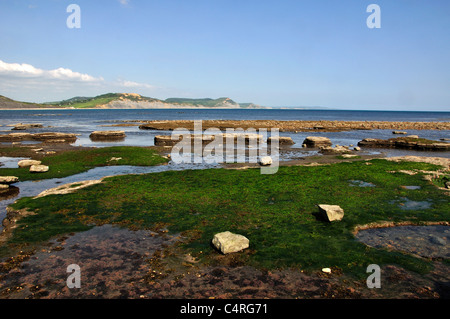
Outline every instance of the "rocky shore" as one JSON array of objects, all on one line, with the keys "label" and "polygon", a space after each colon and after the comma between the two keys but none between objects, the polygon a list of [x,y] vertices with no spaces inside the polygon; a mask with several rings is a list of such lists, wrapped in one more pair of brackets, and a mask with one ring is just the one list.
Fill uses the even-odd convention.
[{"label": "rocky shore", "polygon": [[[270,129],[277,128],[282,132],[308,132],[312,131],[327,132],[331,132],[351,130],[371,130],[378,129],[401,130],[450,130],[450,122],[402,122],[380,121],[287,121],[265,120],[204,120],[202,123],[202,129],[215,128],[222,130],[229,128],[240,128],[244,129],[253,128],[257,129],[264,128]],[[132,121],[140,124],[139,128],[145,130],[173,130],[177,128],[184,128],[190,130],[194,130],[194,121],[190,120],[172,120],[168,121]]]}]

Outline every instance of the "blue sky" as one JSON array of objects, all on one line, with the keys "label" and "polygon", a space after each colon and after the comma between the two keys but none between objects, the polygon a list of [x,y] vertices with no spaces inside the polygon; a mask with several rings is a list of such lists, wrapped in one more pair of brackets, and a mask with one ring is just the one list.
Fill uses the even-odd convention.
[{"label": "blue sky", "polygon": [[[0,8],[0,94],[19,100],[44,102],[79,96],[90,96],[111,92],[130,92],[163,99],[170,97],[229,97],[238,102],[251,102],[267,106],[320,106],[348,109],[450,111],[450,1],[397,0],[381,1],[344,0],[340,1],[303,0],[279,1],[251,0],[165,1],[131,0],[1,0]],[[368,29],[366,7],[373,2],[381,7],[381,29]],[[69,29],[65,23],[69,15],[65,9],[72,3],[79,5],[81,12],[81,29]]]}]

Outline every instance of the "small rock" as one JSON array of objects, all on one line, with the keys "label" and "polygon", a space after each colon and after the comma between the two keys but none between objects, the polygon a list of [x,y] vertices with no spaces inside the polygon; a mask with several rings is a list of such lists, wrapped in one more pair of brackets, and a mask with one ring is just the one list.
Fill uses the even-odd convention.
[{"label": "small rock", "polygon": [[263,166],[267,166],[272,164],[272,158],[269,156],[264,156],[259,159],[259,164]]},{"label": "small rock", "polygon": [[214,237],[212,240],[212,244],[220,251],[224,254],[226,254],[240,251],[249,247],[249,240],[244,236],[226,231],[227,232],[222,232],[214,235]]},{"label": "small rock", "polygon": [[29,167],[31,168],[30,169],[29,171],[33,173],[40,173],[47,172],[49,169],[49,167],[45,165],[33,165]]},{"label": "small rock", "polygon": [[322,268],[322,272],[327,273],[331,273],[331,269],[329,268]]},{"label": "small rock", "polygon": [[336,205],[319,204],[318,207],[319,207],[319,211],[329,222],[342,220],[344,216],[344,211],[340,206]]},{"label": "small rock", "polygon": [[394,131],[391,133],[396,134],[402,134],[403,135],[408,133],[404,131]]},{"label": "small rock", "polygon": [[355,147],[354,148],[355,151],[360,151],[361,149],[361,148],[357,146]]},{"label": "small rock", "polygon": [[420,137],[417,135],[409,135],[406,137],[411,138],[417,139]]}]

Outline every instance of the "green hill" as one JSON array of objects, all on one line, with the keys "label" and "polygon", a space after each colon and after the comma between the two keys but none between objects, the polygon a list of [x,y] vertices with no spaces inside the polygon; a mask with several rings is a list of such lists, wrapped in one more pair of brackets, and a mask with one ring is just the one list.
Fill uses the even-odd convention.
[{"label": "green hill", "polygon": [[23,109],[38,108],[42,108],[55,107],[50,105],[45,104],[41,104],[25,102],[16,101],[1,95],[0,96],[0,109]]},{"label": "green hill", "polygon": [[142,109],[149,108],[173,108],[182,107],[187,108],[191,107],[218,108],[246,108],[251,107],[255,108],[260,106],[249,103],[245,103],[241,105],[226,97],[216,99],[206,98],[195,99],[185,98],[169,98],[165,100],[142,96],[134,93],[109,93],[91,97],[78,96],[66,100],[37,104],[39,103],[31,103],[19,102],[0,95],[0,109],[49,108],[102,108],[106,109],[111,108],[134,109],[138,108]]}]

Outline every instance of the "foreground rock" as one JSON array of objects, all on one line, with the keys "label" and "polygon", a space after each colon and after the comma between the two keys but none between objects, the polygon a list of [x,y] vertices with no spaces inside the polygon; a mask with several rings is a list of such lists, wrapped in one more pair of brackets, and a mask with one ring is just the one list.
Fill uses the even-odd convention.
[{"label": "foreground rock", "polygon": [[340,206],[336,205],[332,205],[320,204],[319,206],[318,204],[319,210],[320,215],[330,222],[343,220],[344,215],[344,211]]},{"label": "foreground rock", "polygon": [[18,162],[18,165],[20,168],[27,167],[34,165],[40,165],[41,163],[41,161],[35,160],[22,160]]},{"label": "foreground rock", "polygon": [[409,149],[431,151],[446,151],[450,150],[450,143],[434,141],[421,138],[418,138],[418,136],[409,136],[405,137],[392,138],[385,140],[380,139],[368,138],[363,140],[358,143],[358,146],[373,148],[390,148]]},{"label": "foreground rock", "polygon": [[32,165],[31,167],[30,165],[30,170],[28,170],[32,173],[43,173],[48,171],[49,169],[49,167],[45,165]]},{"label": "foreground rock", "polygon": [[303,143],[307,147],[317,148],[322,146],[323,147],[331,146],[332,144],[331,140],[329,138],[325,137],[309,136],[311,137],[306,137]]},{"label": "foreground rock", "polygon": [[211,243],[220,251],[224,254],[227,254],[240,251],[249,247],[249,240],[244,236],[226,231],[227,232],[222,232],[215,235]]},{"label": "foreground rock", "polygon": [[94,141],[97,140],[112,140],[123,139],[127,136],[126,135],[124,131],[95,131],[90,134],[90,139]]}]

